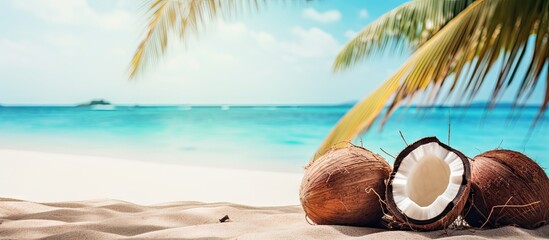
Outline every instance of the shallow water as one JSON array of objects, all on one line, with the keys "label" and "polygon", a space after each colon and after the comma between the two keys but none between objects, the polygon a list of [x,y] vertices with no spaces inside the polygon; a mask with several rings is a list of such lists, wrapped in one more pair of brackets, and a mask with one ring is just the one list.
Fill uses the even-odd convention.
[{"label": "shallow water", "polygon": [[[232,107],[226,106],[204,107],[173,106],[169,107],[119,107],[110,111],[68,107],[0,107],[0,148],[82,154],[123,158],[148,161],[178,163],[190,165],[300,172],[324,138],[342,115],[349,110],[351,106],[292,106],[278,107],[272,106]],[[497,107],[486,115],[483,107],[467,108],[434,108],[421,111],[415,108],[397,111],[382,130],[378,132],[378,124],[354,142],[378,153],[392,161],[391,157],[383,153],[380,148],[395,156],[405,145],[398,132],[402,131],[406,140],[410,143],[424,136],[436,136],[444,142],[448,142],[448,122],[451,122],[450,145],[471,157],[481,152],[499,147],[521,151],[537,161],[545,168],[549,167],[549,136],[546,117],[541,119],[528,138],[528,132],[538,109],[534,107],[523,108],[520,117],[511,121],[509,117],[511,107]]]}]

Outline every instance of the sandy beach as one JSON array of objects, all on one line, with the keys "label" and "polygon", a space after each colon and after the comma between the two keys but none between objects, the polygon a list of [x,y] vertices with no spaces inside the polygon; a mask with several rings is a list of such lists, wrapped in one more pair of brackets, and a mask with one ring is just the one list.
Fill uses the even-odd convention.
[{"label": "sandy beach", "polygon": [[[419,239],[442,238],[455,239],[459,238],[480,239],[544,239],[549,237],[549,226],[533,230],[510,227],[488,230],[437,231],[420,233],[403,231],[386,231],[381,229],[337,226],[314,226],[306,221],[298,199],[298,190],[302,174],[225,169],[213,169],[84,156],[5,150],[0,150],[0,230],[0,239],[243,239]],[[220,224],[219,219],[226,215],[231,219]]]},{"label": "sandy beach", "polygon": [[23,151],[15,150],[0,150],[0,196],[19,199],[26,199],[43,202],[74,201],[92,199],[121,199],[139,204],[153,204],[186,200],[206,202],[230,202],[256,206],[299,205],[298,192],[302,174],[292,173],[194,167],[175,164],[166,164],[120,159],[75,155]]},{"label": "sandy beach", "polygon": [[[227,203],[178,202],[144,206],[117,200],[97,200],[74,202],[39,203],[8,199],[0,199],[0,239],[429,239],[434,238],[457,239],[489,239],[493,238],[504,239],[543,239],[549,236],[549,226],[534,230],[529,230],[511,227],[479,231],[465,230],[445,232],[441,231],[427,232],[385,231],[380,229],[337,226],[314,226],[307,223],[304,218],[304,214],[300,206],[256,207]],[[217,219],[229,215],[230,221],[222,223]]]}]

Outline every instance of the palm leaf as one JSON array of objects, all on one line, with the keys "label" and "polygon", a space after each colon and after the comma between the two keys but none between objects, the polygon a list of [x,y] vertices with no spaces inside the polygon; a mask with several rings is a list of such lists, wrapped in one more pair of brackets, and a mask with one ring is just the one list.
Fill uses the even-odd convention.
[{"label": "palm leaf", "polygon": [[129,75],[131,79],[142,73],[151,66],[157,63],[161,56],[163,56],[173,35],[178,36],[182,42],[187,39],[189,34],[196,34],[201,26],[206,25],[217,17],[230,17],[237,12],[241,13],[246,10],[255,11],[261,6],[266,5],[266,0],[241,0],[237,1],[229,0],[148,0],[145,4],[149,6],[147,13],[149,14],[149,21],[145,35],[139,45],[130,63]]},{"label": "palm leaf", "polygon": [[347,68],[366,58],[375,56],[382,52],[388,50],[394,53],[401,53],[408,48],[415,50],[428,40],[448,23],[448,22],[473,2],[473,0],[417,0],[406,3],[383,15],[366,27],[351,40],[348,42],[338,55],[333,65],[334,70],[339,70]]},{"label": "palm leaf", "polygon": [[[394,94],[393,99],[386,112],[384,122],[404,99],[410,100],[417,94],[422,92],[432,97],[424,99],[426,105],[436,101],[441,89],[446,85],[451,86],[446,92],[447,96],[457,93],[458,102],[466,101],[468,104],[485,82],[488,72],[498,70],[498,79],[490,79],[494,84],[491,99],[492,106],[509,85],[518,78],[520,86],[516,93],[515,102],[525,101],[538,83],[543,70],[547,71],[549,63],[549,1],[541,0],[518,1],[514,0],[477,0],[459,14],[429,40],[423,44],[399,70],[381,86],[398,85],[394,88],[381,88],[355,106],[341,119],[321,145],[313,161],[339,142],[352,140],[361,132],[368,130],[381,111],[380,107],[390,98],[385,94]],[[538,118],[543,114],[549,101],[549,76],[546,76],[546,92],[538,114]],[[523,54],[527,47],[532,47],[534,53],[529,59]],[[526,72],[521,74],[518,70],[527,61]],[[388,89],[388,93],[380,93]]]}]

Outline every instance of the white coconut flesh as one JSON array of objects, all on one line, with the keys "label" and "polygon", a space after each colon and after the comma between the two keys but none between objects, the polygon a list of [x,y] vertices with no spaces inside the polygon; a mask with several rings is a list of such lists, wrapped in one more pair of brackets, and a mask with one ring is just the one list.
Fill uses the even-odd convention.
[{"label": "white coconut flesh", "polygon": [[464,166],[462,160],[453,152],[446,149],[435,142],[431,142],[418,147],[411,152],[402,160],[394,177],[392,184],[393,199],[397,206],[407,217],[419,220],[428,220],[437,217],[457,196],[463,180]]}]

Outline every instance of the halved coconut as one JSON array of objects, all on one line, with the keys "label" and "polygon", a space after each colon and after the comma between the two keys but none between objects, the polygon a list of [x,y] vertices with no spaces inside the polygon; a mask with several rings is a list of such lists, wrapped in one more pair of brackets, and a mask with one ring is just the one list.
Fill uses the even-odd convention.
[{"label": "halved coconut", "polygon": [[379,225],[383,214],[382,198],[385,190],[385,183],[391,173],[391,168],[388,162],[380,156],[361,147],[350,146],[346,148],[331,150],[308,166],[302,181],[300,191],[300,200],[308,218],[318,224],[369,226]]},{"label": "halved coconut", "polygon": [[526,228],[536,228],[544,225],[549,222],[549,179],[543,169],[535,162],[524,154],[509,150],[492,150],[476,156],[471,162],[472,170],[472,190],[467,204],[463,212],[464,217],[471,226],[478,227],[495,227],[509,225],[516,225]]},{"label": "halved coconut", "polygon": [[394,220],[407,226],[414,230],[431,230],[445,228],[453,222],[461,212],[466,202],[470,188],[470,166],[467,157],[460,152],[442,143],[435,137],[426,137],[406,147],[395,159],[394,168],[388,183],[386,194],[387,207]]}]

